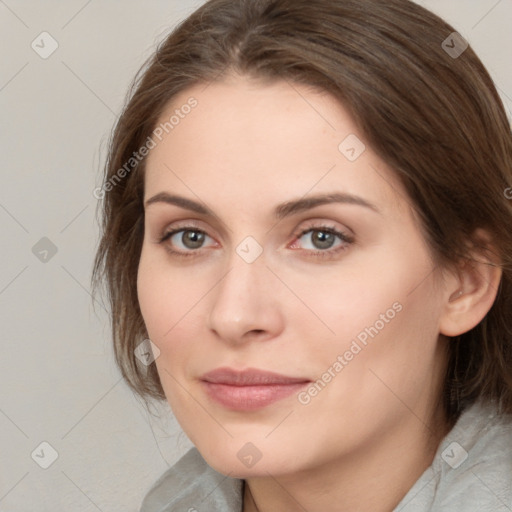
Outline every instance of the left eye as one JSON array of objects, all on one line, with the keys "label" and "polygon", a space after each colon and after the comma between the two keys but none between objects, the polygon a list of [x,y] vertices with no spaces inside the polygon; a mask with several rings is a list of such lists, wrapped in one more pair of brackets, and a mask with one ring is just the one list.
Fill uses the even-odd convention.
[{"label": "left eye", "polygon": [[322,228],[323,229],[311,229],[302,233],[297,239],[301,241],[301,248],[313,250],[325,250],[332,249],[350,242],[350,240],[343,234],[334,230]]}]

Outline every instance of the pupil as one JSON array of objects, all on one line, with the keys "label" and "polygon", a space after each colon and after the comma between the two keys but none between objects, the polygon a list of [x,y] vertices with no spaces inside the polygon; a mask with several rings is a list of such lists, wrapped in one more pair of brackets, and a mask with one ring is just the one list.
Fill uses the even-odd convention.
[{"label": "pupil", "polygon": [[332,233],[320,231],[316,231],[313,237],[313,243],[316,248],[323,249],[328,249],[333,245],[334,241],[334,236]]},{"label": "pupil", "polygon": [[200,248],[204,241],[204,233],[193,231],[188,231],[182,234],[182,241],[184,245],[188,248]]}]

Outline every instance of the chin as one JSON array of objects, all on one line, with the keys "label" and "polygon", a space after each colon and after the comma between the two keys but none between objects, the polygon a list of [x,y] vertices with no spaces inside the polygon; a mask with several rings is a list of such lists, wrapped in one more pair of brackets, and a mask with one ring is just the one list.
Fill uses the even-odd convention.
[{"label": "chin", "polygon": [[[297,467],[291,467],[291,463],[297,464],[292,452],[291,454],[281,453],[276,447],[266,446],[261,446],[265,443],[252,443],[249,441],[234,439],[228,441],[229,446],[218,444],[215,448],[209,447],[203,450],[201,446],[197,446],[199,451],[209,466],[218,472],[230,477],[243,479],[251,477],[268,476],[269,473],[275,475],[297,471]],[[286,461],[284,465],[282,461]]]}]

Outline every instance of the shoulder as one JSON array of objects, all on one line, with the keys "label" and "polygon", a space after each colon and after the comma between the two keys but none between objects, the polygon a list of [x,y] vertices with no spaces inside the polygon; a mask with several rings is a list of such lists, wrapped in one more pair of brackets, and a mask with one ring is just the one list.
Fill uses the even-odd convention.
[{"label": "shoulder", "polygon": [[455,510],[462,512],[504,512],[512,510],[512,415],[499,415],[494,405],[478,403],[473,405],[461,415],[457,423],[440,445],[432,464],[403,500],[397,510],[406,512],[410,510],[419,511],[451,512]]},{"label": "shoulder", "polygon": [[510,511],[512,507],[512,417],[508,415],[498,415],[495,408],[491,405],[476,404],[463,414],[452,431],[443,442],[436,461],[440,474],[439,498],[436,503],[440,510],[452,510],[455,505],[462,511]]},{"label": "shoulder", "polygon": [[186,512],[195,512],[202,510],[229,512],[240,512],[242,508],[242,491],[243,481],[225,476],[215,471],[206,463],[197,450],[193,448],[186,453],[181,459],[158,479],[145,496],[139,512],[171,512],[175,510]]}]

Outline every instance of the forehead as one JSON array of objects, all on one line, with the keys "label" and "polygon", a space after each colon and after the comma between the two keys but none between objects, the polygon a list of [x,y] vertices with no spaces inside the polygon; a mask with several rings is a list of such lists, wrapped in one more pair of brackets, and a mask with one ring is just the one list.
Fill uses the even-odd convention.
[{"label": "forehead", "polygon": [[237,205],[257,213],[267,203],[278,203],[310,193],[327,193],[335,191],[364,196],[370,201],[383,207],[399,207],[406,197],[397,179],[365,142],[363,136],[345,109],[333,96],[304,86],[283,81],[265,84],[240,77],[209,84],[200,84],[181,92],[162,113],[157,124],[159,137],[152,137],[156,145],[150,152],[147,160],[145,182],[145,199],[163,190],[203,199],[209,203]]}]

